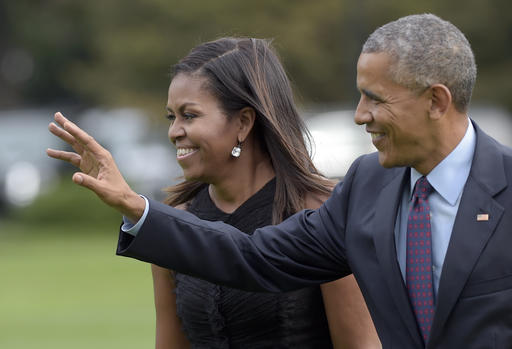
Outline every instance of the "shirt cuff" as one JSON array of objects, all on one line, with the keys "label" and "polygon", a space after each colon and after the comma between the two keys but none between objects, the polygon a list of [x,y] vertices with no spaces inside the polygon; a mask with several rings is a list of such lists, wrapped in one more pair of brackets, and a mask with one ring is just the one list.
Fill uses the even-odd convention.
[{"label": "shirt cuff", "polygon": [[123,224],[121,227],[122,231],[131,235],[136,236],[138,233],[147,216],[149,209],[149,203],[148,199],[144,196],[140,195],[145,201],[145,208],[143,214],[136,224],[133,224],[129,219],[124,216],[123,217]]}]

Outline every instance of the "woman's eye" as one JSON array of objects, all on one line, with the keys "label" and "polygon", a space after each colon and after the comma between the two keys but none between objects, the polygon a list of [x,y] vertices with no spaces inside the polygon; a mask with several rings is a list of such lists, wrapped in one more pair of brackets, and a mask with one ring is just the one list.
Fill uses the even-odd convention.
[{"label": "woman's eye", "polygon": [[[191,113],[185,113],[181,115],[180,118],[186,120],[190,120],[196,117],[196,115]],[[176,115],[174,114],[167,114],[165,117],[172,123],[176,120]]]}]

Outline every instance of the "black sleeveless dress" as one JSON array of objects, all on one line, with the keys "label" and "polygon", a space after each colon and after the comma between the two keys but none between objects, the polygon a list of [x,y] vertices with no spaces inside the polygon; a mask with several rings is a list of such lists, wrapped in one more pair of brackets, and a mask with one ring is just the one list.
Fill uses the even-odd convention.
[{"label": "black sleeveless dress", "polygon": [[[193,348],[306,348],[316,349],[332,348],[324,307],[319,286],[286,293],[257,293],[238,290],[218,285],[176,272],[176,286],[177,312],[187,337]],[[210,199],[207,187],[203,188],[190,204],[188,210],[203,219],[214,221],[223,221],[250,235],[256,228],[271,224],[272,211],[275,189],[275,178],[231,214],[227,214],[219,210]]]}]

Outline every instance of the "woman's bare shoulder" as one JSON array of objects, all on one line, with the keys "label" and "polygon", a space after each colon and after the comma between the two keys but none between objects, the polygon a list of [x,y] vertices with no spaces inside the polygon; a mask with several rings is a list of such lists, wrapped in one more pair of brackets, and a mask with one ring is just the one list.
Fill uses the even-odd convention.
[{"label": "woman's bare shoulder", "polygon": [[[311,192],[306,195],[305,204],[305,208],[308,209],[316,209],[318,208],[329,198],[330,194],[321,193],[315,192]],[[337,183],[337,182],[333,180],[329,180],[330,184],[330,188],[328,188],[332,191]]]},{"label": "woman's bare shoulder", "polygon": [[173,207],[180,210],[186,210],[189,204],[189,202],[185,202],[187,203],[182,203],[175,206]]}]

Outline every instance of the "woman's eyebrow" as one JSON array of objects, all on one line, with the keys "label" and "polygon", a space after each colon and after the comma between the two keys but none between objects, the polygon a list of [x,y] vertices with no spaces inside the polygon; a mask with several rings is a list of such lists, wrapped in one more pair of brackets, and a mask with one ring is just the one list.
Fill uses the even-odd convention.
[{"label": "woman's eyebrow", "polygon": [[[187,106],[191,106],[198,105],[198,103],[190,102],[186,102],[182,104],[178,107],[179,111],[181,111],[187,107]],[[165,108],[167,111],[172,113],[173,111],[171,107],[170,106],[166,106]]]}]

